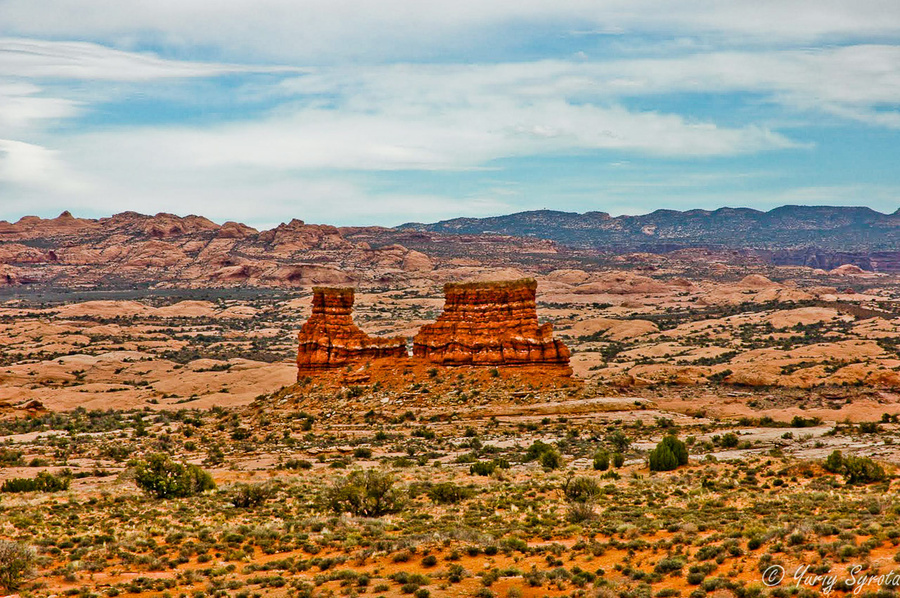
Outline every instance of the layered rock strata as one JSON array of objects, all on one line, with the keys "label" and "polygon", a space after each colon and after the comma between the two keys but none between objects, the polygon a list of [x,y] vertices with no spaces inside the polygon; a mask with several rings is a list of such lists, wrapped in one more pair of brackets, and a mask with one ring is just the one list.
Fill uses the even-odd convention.
[{"label": "layered rock strata", "polygon": [[348,288],[313,287],[312,315],[299,331],[299,347],[297,359],[298,368],[300,373],[339,367],[358,360],[388,357],[407,358],[406,339],[402,337],[380,338],[369,336],[354,324],[352,318],[352,308],[354,301],[354,289]]},{"label": "layered rock strata", "polygon": [[414,339],[413,355],[443,365],[514,365],[551,364],[568,365],[570,352],[562,342],[553,338],[551,323],[539,325],[536,312],[536,280],[529,278],[514,281],[473,283],[449,283],[445,285],[445,307],[437,321],[422,327]]}]

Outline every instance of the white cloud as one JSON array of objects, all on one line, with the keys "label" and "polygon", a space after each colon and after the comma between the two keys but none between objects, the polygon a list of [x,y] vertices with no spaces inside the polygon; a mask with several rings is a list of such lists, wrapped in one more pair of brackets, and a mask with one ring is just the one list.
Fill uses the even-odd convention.
[{"label": "white cloud", "polygon": [[457,0],[453,2],[424,2],[420,0],[196,0],[123,1],[119,0],[5,0],[0,6],[0,30],[12,35],[91,39],[126,48],[145,41],[177,52],[193,48],[216,49],[221,56],[262,58],[323,63],[349,58],[366,60],[417,58],[457,52],[517,46],[530,31],[541,29],[558,33],[594,31],[606,34],[648,33],[712,36],[726,44],[739,40],[768,43],[792,43],[880,36],[886,39],[900,34],[900,13],[894,0],[757,0],[751,3],[726,0],[675,1],[671,0],[492,0]]},{"label": "white cloud", "polygon": [[7,187],[12,186],[34,191],[66,194],[82,192],[89,188],[82,176],[74,173],[58,158],[58,152],[37,145],[6,139],[0,139],[0,186]]},{"label": "white cloud", "polygon": [[[481,169],[508,158],[608,151],[605,160],[645,155],[681,158],[725,156],[800,147],[772,124],[790,116],[834,117],[900,129],[900,46],[900,14],[895,1],[767,0],[752,3],[721,0],[675,3],[670,0],[518,0],[437,2],[342,0],[155,0],[0,0],[0,34],[21,37],[0,39],[0,139],[0,178],[5,188],[44,206],[203,212],[214,217],[270,224],[288,213],[321,220],[383,221],[399,211],[407,219],[433,220],[462,213],[479,214],[514,210],[492,193],[478,200],[367,191],[366,184],[335,181],[365,171]],[[104,126],[101,133],[75,127],[60,132],[53,126],[106,102],[126,103],[131,94],[183,93],[180,104],[193,89],[178,80],[260,71],[286,73],[279,83],[258,79],[220,93],[277,106],[272,111],[214,125]],[[627,107],[634,97],[652,106],[657,95],[691,93],[752,94],[735,101],[736,115],[705,114],[703,101],[688,115]],[[569,36],[572,60],[492,63],[495,47],[501,56],[536,31]],[[577,30],[613,33],[642,51],[619,51],[614,59],[578,50]],[[301,75],[279,67],[197,62],[198,55],[228,60],[316,64]],[[483,59],[483,63],[427,64],[444,53]],[[857,45],[797,49],[800,44],[824,40]],[[184,62],[126,49],[157,47],[165,56],[194,58]],[[43,41],[20,36],[89,39],[102,43]],[[649,48],[637,33],[663,34]],[[380,64],[400,57],[411,63]]]},{"label": "white cloud", "polygon": [[149,81],[158,79],[208,77],[232,73],[263,72],[295,72],[303,70],[291,67],[270,67],[171,60],[162,59],[152,54],[122,51],[87,42],[65,42],[29,39],[0,38],[0,75],[7,77],[22,77],[34,79],[83,79],[99,81]]},{"label": "white cloud", "polygon": [[231,220],[240,221],[261,229],[274,227],[295,217],[307,222],[337,225],[394,225],[409,221],[432,221],[455,217],[460,214],[485,215],[515,211],[515,206],[490,197],[458,198],[438,195],[395,192],[373,192],[364,185],[341,178],[330,178],[319,175],[276,176],[242,173],[238,175],[225,169],[204,173],[212,178],[183,177],[181,173],[172,173],[173,178],[160,180],[158,171],[152,167],[127,173],[114,172],[94,185],[65,193],[51,193],[35,188],[22,188],[9,200],[0,204],[0,218],[14,220],[28,213],[51,218],[66,209],[80,216],[97,217],[128,210],[146,213],[168,212],[182,215],[200,214],[220,223]]},{"label": "white cloud", "polygon": [[38,86],[28,83],[5,83],[0,78],[0,135],[7,135],[29,129],[37,125],[43,124],[47,121],[73,117],[79,113],[79,103],[72,100],[61,98],[39,96],[41,90]]}]

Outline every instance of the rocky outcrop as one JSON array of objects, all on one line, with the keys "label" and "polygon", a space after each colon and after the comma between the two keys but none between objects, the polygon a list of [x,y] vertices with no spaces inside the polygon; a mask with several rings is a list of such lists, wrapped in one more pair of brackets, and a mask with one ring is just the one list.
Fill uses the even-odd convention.
[{"label": "rocky outcrop", "polygon": [[300,330],[297,362],[300,373],[339,367],[355,361],[385,357],[407,357],[406,339],[402,337],[382,338],[370,337],[354,324],[352,318],[352,308],[354,301],[354,289],[348,288],[314,287],[313,294],[312,314]]},{"label": "rocky outcrop", "polygon": [[450,283],[444,286],[445,304],[443,312],[435,323],[424,325],[414,339],[413,352],[415,356],[443,365],[485,365],[568,364],[570,352],[562,342],[552,338],[552,324],[539,325],[536,312],[536,281],[528,278],[519,280],[502,282]]}]

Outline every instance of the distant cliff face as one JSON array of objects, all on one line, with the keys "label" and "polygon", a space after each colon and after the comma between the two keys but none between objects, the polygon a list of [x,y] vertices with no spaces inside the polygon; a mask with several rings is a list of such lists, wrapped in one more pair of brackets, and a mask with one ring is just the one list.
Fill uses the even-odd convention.
[{"label": "distant cliff face", "polygon": [[0,222],[0,285],[47,284],[62,287],[128,287],[139,285],[293,287],[375,280],[386,275],[399,276],[430,271],[433,266],[428,256],[395,243],[374,248],[368,243],[346,238],[338,228],[325,225],[312,225],[296,220],[262,232],[240,223],[230,222],[220,225],[199,216],[181,217],[169,214],[151,216],[128,212],[101,219],[79,219],[66,212],[54,219],[27,217],[15,223]]},{"label": "distant cliff face", "polygon": [[786,206],[765,212],[744,208],[724,208],[713,211],[697,210],[686,211],[660,210],[645,215],[612,217],[602,212],[590,212],[583,214],[543,210],[482,219],[461,218],[430,224],[411,223],[397,228],[439,233],[476,234],[503,234],[515,236],[535,236],[579,249],[662,252],[689,247],[717,247],[758,250],[777,264],[833,267],[838,261],[880,271],[897,271],[900,260],[900,212],[884,214],[862,207],[819,207]]}]

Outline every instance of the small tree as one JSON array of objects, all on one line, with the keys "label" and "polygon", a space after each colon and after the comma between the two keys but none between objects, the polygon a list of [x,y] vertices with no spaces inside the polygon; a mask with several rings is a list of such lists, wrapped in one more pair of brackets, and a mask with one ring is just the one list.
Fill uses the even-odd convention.
[{"label": "small tree", "polygon": [[373,517],[379,517],[386,514],[396,512],[402,509],[403,503],[400,493],[394,487],[394,478],[390,474],[373,469],[367,470],[355,470],[346,477],[338,480],[326,492],[326,501],[330,509],[338,513],[349,512],[356,516]]},{"label": "small tree", "polygon": [[666,436],[659,442],[654,450],[649,454],[649,466],[651,471],[668,471],[673,470],[682,465],[688,464],[688,455],[686,445],[674,436]]},{"label": "small tree", "polygon": [[676,469],[678,465],[677,459],[668,446],[661,443],[649,454],[649,467],[651,471],[668,471]]},{"label": "small tree", "polygon": [[35,557],[34,551],[29,547],[19,543],[0,540],[0,586],[9,591],[15,591],[19,586],[25,577],[32,574]]},{"label": "small tree", "polygon": [[152,454],[145,460],[139,460],[131,463],[135,468],[135,483],[143,490],[159,498],[171,498],[192,496],[216,488],[215,482],[209,474],[196,465],[173,462],[168,456],[161,454]]}]

